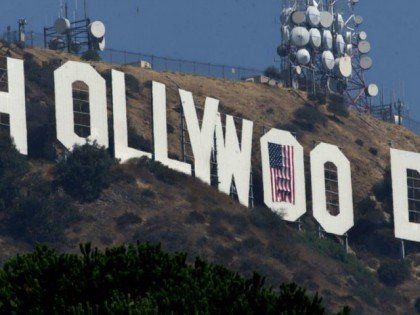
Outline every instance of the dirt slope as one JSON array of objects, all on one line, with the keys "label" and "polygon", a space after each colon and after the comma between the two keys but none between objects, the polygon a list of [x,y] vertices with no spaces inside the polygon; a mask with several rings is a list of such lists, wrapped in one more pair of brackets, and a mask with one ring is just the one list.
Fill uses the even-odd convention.
[{"label": "dirt slope", "polygon": [[[377,281],[375,270],[382,261],[393,258],[380,252],[371,253],[364,242],[353,242],[350,234],[350,244],[356,255],[344,255],[336,239],[319,240],[316,236],[316,226],[311,216],[310,201],[303,223],[304,232],[299,232],[295,225],[284,223],[259,205],[261,194],[259,152],[259,141],[263,128],[273,126],[296,132],[299,140],[305,148],[305,172],[309,172],[308,153],[320,141],[339,145],[351,162],[355,204],[371,196],[374,185],[381,181],[389,161],[389,146],[419,152],[420,138],[402,127],[387,124],[351,110],[349,117],[334,117],[324,105],[317,106],[303,94],[290,90],[243,82],[234,82],[174,73],[160,73],[131,66],[125,67],[98,62],[92,64],[107,80],[109,105],[112,109],[109,70],[113,68],[127,73],[128,115],[132,144],[145,149],[151,148],[151,80],[166,84],[167,94],[169,143],[171,156],[180,158],[181,150],[179,129],[180,121],[178,88],[191,91],[198,106],[202,106],[206,96],[220,99],[222,112],[254,121],[254,151],[253,162],[257,208],[250,210],[194,179],[178,175],[171,175],[172,180],[164,182],[149,171],[143,162],[120,166],[121,178],[93,204],[77,204],[84,214],[84,219],[67,230],[68,242],[59,246],[63,250],[74,250],[79,242],[91,241],[101,247],[125,242],[142,241],[162,242],[166,248],[176,251],[188,251],[192,256],[199,255],[210,260],[222,263],[244,274],[256,270],[269,277],[269,284],[276,285],[284,281],[294,281],[314,292],[319,291],[331,307],[347,304],[355,308],[355,314],[413,313],[412,305],[420,285],[415,273],[409,281],[396,289],[386,288]],[[27,93],[30,127],[34,128],[45,123],[53,127],[54,105],[52,71],[63,61],[77,57],[36,49],[19,50],[2,47],[2,53],[27,60]],[[378,202],[377,208],[367,211],[355,208],[356,221],[364,220],[375,223],[376,232],[385,234],[378,242],[392,242],[394,248],[399,243],[393,238],[390,209]],[[18,244],[6,236],[0,239],[3,259],[19,250],[28,250],[28,244]],[[296,113],[306,107],[317,108],[323,118],[315,124]],[[36,166],[48,173],[52,165],[47,162],[37,162]],[[414,269],[420,259],[412,252],[409,258]],[[40,74],[42,64],[50,70]]]}]

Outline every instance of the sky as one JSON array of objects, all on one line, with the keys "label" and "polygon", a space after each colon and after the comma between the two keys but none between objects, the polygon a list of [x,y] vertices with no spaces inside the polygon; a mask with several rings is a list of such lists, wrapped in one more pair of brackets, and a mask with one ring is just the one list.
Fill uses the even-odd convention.
[{"label": "sky", "polygon": [[[281,5],[281,0],[116,0],[87,0],[88,13],[91,18],[104,21],[107,27],[107,46],[111,48],[185,59],[262,69],[277,62],[276,49],[280,41],[280,32],[279,17]],[[406,0],[360,0],[356,11],[364,17],[363,30],[367,31],[372,47],[371,57],[374,61],[374,66],[366,77],[383,89],[387,98],[393,89],[404,98],[410,109],[411,116],[420,122],[420,95],[418,86],[420,65],[420,53],[415,51],[420,48],[420,1]],[[0,29],[6,29],[7,25],[16,26],[18,18],[25,17],[28,21],[28,30],[41,32],[45,25],[52,25],[60,10],[60,0],[1,0]],[[77,1],[79,17],[83,14],[83,0],[68,0],[72,16]]]}]

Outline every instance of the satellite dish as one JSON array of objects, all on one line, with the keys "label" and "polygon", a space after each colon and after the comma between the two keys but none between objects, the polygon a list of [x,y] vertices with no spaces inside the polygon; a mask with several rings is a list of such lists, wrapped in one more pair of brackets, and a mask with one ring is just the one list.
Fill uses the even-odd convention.
[{"label": "satellite dish", "polygon": [[333,70],[335,65],[335,61],[334,56],[332,52],[327,50],[328,51],[324,51],[322,55],[322,59],[323,65],[326,70]]},{"label": "satellite dish", "polygon": [[347,44],[346,47],[345,51],[347,55],[351,56],[353,53],[353,45],[351,44]]},{"label": "satellite dish", "polygon": [[324,30],[323,32],[323,36],[322,41],[323,39],[323,45],[326,50],[332,50],[333,46],[333,37],[331,31],[327,30]]},{"label": "satellite dish", "polygon": [[55,38],[49,42],[49,49],[53,50],[57,50],[59,51],[64,49],[66,45],[64,40],[60,38]]},{"label": "satellite dish", "polygon": [[301,11],[296,11],[291,14],[292,21],[295,25],[299,25],[305,23],[306,19],[306,15],[305,12]]},{"label": "satellite dish", "polygon": [[373,65],[373,60],[368,56],[362,56],[359,63],[361,68],[364,70],[369,70]]},{"label": "satellite dish", "polygon": [[360,41],[358,45],[358,49],[361,54],[366,54],[370,52],[371,48],[371,46],[369,42],[367,41]]},{"label": "satellite dish", "polygon": [[363,22],[364,21],[362,16],[358,15],[357,15],[355,16],[354,17],[354,21],[356,25],[361,25]]},{"label": "satellite dish", "polygon": [[347,31],[349,32],[346,32],[345,36],[345,40],[347,44],[353,43],[352,42],[353,35],[351,31]]},{"label": "satellite dish", "polygon": [[283,25],[281,29],[281,31],[283,43],[286,43],[290,41],[290,30],[289,26],[285,25]]},{"label": "satellite dish", "polygon": [[306,13],[306,20],[309,25],[313,27],[317,27],[320,23],[321,18],[320,17],[320,12],[317,7],[313,6],[308,6]]},{"label": "satellite dish", "polygon": [[293,66],[293,71],[296,75],[300,76],[302,73],[302,68],[299,66],[295,66],[294,68]]},{"label": "satellite dish", "polygon": [[317,48],[321,47],[322,43],[322,37],[320,32],[317,28],[313,28],[309,30],[310,36],[310,43],[313,48]]},{"label": "satellite dish", "polygon": [[70,21],[68,19],[64,18],[59,18],[55,21],[54,26],[54,27],[57,33],[60,34],[64,34],[70,29],[71,25]]},{"label": "satellite dish", "polygon": [[291,33],[291,42],[298,47],[302,47],[306,46],[309,43],[310,37],[309,31],[306,28],[302,27],[294,27]]},{"label": "satellite dish", "polygon": [[355,5],[359,3],[359,0],[350,0],[350,3],[353,5]]},{"label": "satellite dish", "polygon": [[320,14],[320,24],[322,27],[327,29],[331,27],[333,23],[333,16],[330,12],[326,11],[321,11]]},{"label": "satellite dish", "polygon": [[335,16],[334,23],[335,29],[338,33],[342,31],[345,25],[344,19],[342,15],[338,13]]},{"label": "satellite dish", "polygon": [[379,89],[377,85],[375,84],[370,84],[367,88],[366,86],[365,93],[366,95],[372,97],[376,97],[379,93]]},{"label": "satellite dish", "polygon": [[297,51],[296,56],[296,60],[299,65],[307,65],[311,61],[311,57],[309,51],[306,49],[301,49]]},{"label": "satellite dish", "polygon": [[362,40],[366,40],[368,37],[367,33],[363,31],[362,30],[359,34],[359,39]]},{"label": "satellite dish", "polygon": [[105,30],[105,25],[100,21],[93,21],[88,27],[88,28],[90,35],[96,39],[101,39],[105,36],[106,28]]},{"label": "satellite dish", "polygon": [[72,52],[77,54],[78,53],[79,53],[82,47],[81,43],[77,41],[72,41],[70,45],[71,49]]},{"label": "satellite dish", "polygon": [[106,46],[106,44],[105,37],[98,43],[98,47],[100,51],[104,51]]},{"label": "satellite dish", "polygon": [[340,34],[338,34],[335,39],[335,49],[337,53],[337,54],[342,55],[344,54],[346,46],[343,36]]},{"label": "satellite dish", "polygon": [[351,58],[350,56],[345,56],[343,57],[338,58],[335,60],[335,64],[338,74],[339,74],[343,77],[346,78],[350,77],[352,73],[352,69]]},{"label": "satellite dish", "polygon": [[289,51],[288,46],[284,44],[283,44],[277,47],[277,54],[281,57],[286,57],[288,55]]}]

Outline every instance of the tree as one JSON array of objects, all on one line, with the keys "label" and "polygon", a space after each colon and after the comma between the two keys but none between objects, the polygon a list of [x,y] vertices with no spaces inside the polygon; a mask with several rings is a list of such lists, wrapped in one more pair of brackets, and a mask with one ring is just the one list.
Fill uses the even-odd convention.
[{"label": "tree", "polygon": [[[5,314],[147,314],[308,314],[315,315],[327,314],[320,298],[308,296],[305,290],[294,284],[283,284],[278,292],[264,286],[265,279],[257,274],[248,279],[244,278],[220,265],[210,264],[197,258],[193,265],[186,263],[187,254],[181,253],[173,254],[164,253],[159,246],[138,243],[137,245],[121,246],[108,249],[103,252],[93,248],[88,244],[80,247],[82,255],[68,254],[59,254],[55,251],[44,246],[36,248],[35,252],[17,256],[9,260],[0,271],[0,313]],[[349,310],[345,308],[338,314],[348,314]]]},{"label": "tree", "polygon": [[111,168],[116,162],[109,154],[105,148],[100,146],[95,143],[91,144],[87,143],[81,146],[75,146],[72,152],[65,154],[63,158],[56,164],[55,177],[56,183],[64,189],[64,191],[72,197],[82,202],[90,202],[96,200],[100,195],[102,191],[110,185],[112,179],[111,172]]}]

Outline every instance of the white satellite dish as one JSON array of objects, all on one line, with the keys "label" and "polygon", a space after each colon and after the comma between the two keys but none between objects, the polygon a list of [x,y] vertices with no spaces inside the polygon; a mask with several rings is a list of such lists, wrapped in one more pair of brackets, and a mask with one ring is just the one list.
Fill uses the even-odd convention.
[{"label": "white satellite dish", "polygon": [[71,25],[70,21],[68,19],[64,18],[59,18],[55,21],[54,26],[54,27],[57,33],[60,34],[64,34],[70,29]]},{"label": "white satellite dish", "polygon": [[283,43],[288,43],[290,40],[290,27],[286,25],[283,25],[281,29],[282,39]]},{"label": "white satellite dish", "polygon": [[102,41],[99,42],[98,47],[100,51],[104,51],[106,46],[105,36],[102,40]]},{"label": "white satellite dish", "polygon": [[93,21],[88,27],[89,32],[91,36],[97,39],[101,39],[105,36],[106,28],[105,30],[105,25],[100,21]]},{"label": "white satellite dish", "polygon": [[342,15],[338,13],[335,16],[334,23],[335,29],[338,33],[342,31],[345,25],[344,19]]},{"label": "white satellite dish", "polygon": [[369,42],[367,41],[360,41],[358,45],[358,49],[361,54],[366,54],[370,52],[371,48],[371,46]]},{"label": "white satellite dish", "polygon": [[297,90],[298,88],[299,90],[299,79],[297,77],[293,77],[292,80],[292,85],[293,89]]},{"label": "white satellite dish", "polygon": [[300,76],[302,73],[302,68],[300,66],[297,66],[293,67],[293,72],[298,75]]},{"label": "white satellite dish", "polygon": [[313,6],[308,6],[306,13],[306,20],[309,25],[313,27],[317,27],[320,23],[321,18],[320,16],[320,12],[317,7]]},{"label": "white satellite dish", "polygon": [[306,19],[306,15],[305,12],[301,11],[296,11],[292,13],[291,17],[292,21],[295,25],[299,25],[305,23]]},{"label": "white satellite dish", "polygon": [[342,55],[346,52],[345,51],[346,45],[343,36],[341,34],[337,34],[335,40],[335,49],[337,53],[337,54]]},{"label": "white satellite dish", "polygon": [[326,70],[333,70],[335,66],[335,61],[334,56],[332,52],[327,50],[328,51],[324,51],[322,55],[322,59],[323,65]]},{"label": "white satellite dish", "polygon": [[351,56],[353,53],[353,45],[351,44],[347,44],[346,47],[345,51],[347,55]]},{"label": "white satellite dish", "polygon": [[351,31],[347,31],[349,32],[346,32],[345,36],[345,40],[347,44],[351,44],[352,42],[353,35]]},{"label": "white satellite dish", "polygon": [[373,60],[368,56],[362,56],[359,63],[360,67],[364,70],[369,70],[373,65]]},{"label": "white satellite dish", "polygon": [[306,65],[310,63],[311,59],[311,58],[310,54],[308,50],[303,48],[303,49],[298,50],[296,54],[296,60],[299,65]]},{"label": "white satellite dish", "polygon": [[310,37],[309,31],[306,28],[302,27],[294,27],[291,33],[291,42],[298,47],[302,47],[306,46],[309,43]]},{"label": "white satellite dish", "polygon": [[332,50],[333,46],[333,37],[331,31],[327,30],[324,30],[323,33],[323,37],[322,39],[324,48],[327,50]]},{"label": "white satellite dish", "polygon": [[313,28],[309,30],[310,36],[310,43],[313,48],[320,48],[322,44],[322,37],[320,32],[317,28]]},{"label": "white satellite dish", "polygon": [[338,73],[339,74],[343,77],[346,78],[350,77],[352,73],[352,68],[351,57],[349,56],[346,56],[335,59],[335,63],[336,69]]},{"label": "white satellite dish", "polygon": [[361,25],[363,22],[364,21],[362,16],[358,15],[355,15],[354,17],[354,21],[356,25]]},{"label": "white satellite dish", "polygon": [[379,93],[379,89],[377,85],[375,84],[371,84],[367,87],[366,87],[365,91],[366,95],[372,97],[376,97]]},{"label": "white satellite dish", "polygon": [[321,11],[320,14],[320,24],[322,27],[327,29],[331,27],[333,23],[333,16],[330,12],[326,11]]},{"label": "white satellite dish", "polygon": [[368,36],[366,32],[362,31],[359,33],[359,39],[362,40],[367,40]]}]

